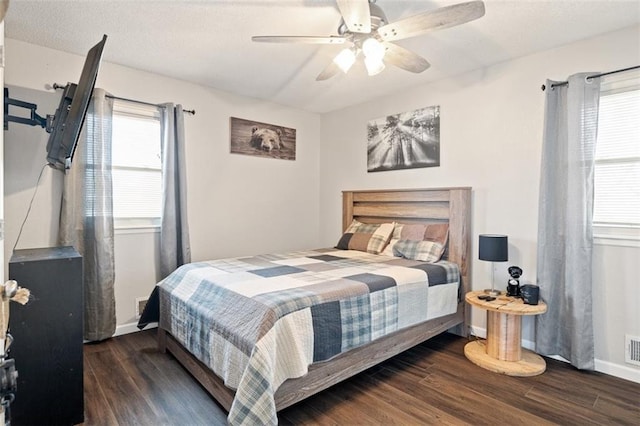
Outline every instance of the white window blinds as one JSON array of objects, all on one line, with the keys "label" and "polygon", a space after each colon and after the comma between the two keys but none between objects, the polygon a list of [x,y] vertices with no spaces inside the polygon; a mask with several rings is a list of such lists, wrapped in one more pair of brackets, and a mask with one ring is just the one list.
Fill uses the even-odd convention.
[{"label": "white window blinds", "polygon": [[158,107],[141,105],[130,102],[115,100],[114,108],[112,154],[113,200],[113,212],[117,227],[140,226],[153,226],[158,224],[161,213],[161,135],[160,116]]},{"label": "white window blinds", "polygon": [[598,138],[596,148],[595,179],[594,224],[608,226],[640,226],[640,72],[620,78],[610,80],[602,84],[599,113]]}]

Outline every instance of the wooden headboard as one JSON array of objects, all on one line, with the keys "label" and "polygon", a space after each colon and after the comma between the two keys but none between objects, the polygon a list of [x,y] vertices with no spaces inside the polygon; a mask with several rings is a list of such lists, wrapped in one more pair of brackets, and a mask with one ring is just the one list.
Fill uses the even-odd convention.
[{"label": "wooden headboard", "polygon": [[[470,268],[471,252],[471,187],[466,187],[452,188],[380,190],[343,191],[343,214],[342,225],[344,231],[354,219],[364,223],[379,223],[395,221],[401,223],[449,223],[448,260],[456,263],[460,266],[462,295],[471,290]],[[465,317],[465,323],[469,324],[469,318]]]}]

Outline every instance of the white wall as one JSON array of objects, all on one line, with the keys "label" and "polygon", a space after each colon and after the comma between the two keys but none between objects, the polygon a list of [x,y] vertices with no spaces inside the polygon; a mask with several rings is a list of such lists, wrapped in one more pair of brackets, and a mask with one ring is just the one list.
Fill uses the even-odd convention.
[{"label": "white wall", "polygon": [[[539,176],[545,94],[539,89],[546,78],[564,80],[570,74],[585,71],[606,71],[640,64],[640,27],[634,27],[462,75],[324,115],[322,121],[320,209],[322,245],[332,244],[340,230],[341,190],[353,189],[442,187],[447,186],[473,186],[473,248],[472,281],[474,290],[490,286],[490,264],[477,260],[477,235],[481,233],[503,233],[509,236],[510,261],[497,266],[496,281],[500,287],[506,287],[507,265],[520,265],[524,271],[522,282],[535,282]],[[441,105],[441,167],[371,173],[366,172],[366,123],[373,119],[432,105]],[[636,274],[631,272],[632,261],[619,262],[612,267],[596,261],[594,291],[596,296],[595,307],[596,357],[611,369],[640,379],[640,369],[624,364],[624,332],[638,336],[640,329],[637,312],[640,308],[640,290]],[[615,259],[639,259],[639,248],[597,247],[596,256],[605,256],[613,250],[625,252],[609,256]],[[484,311],[473,309],[472,325],[481,335],[487,325]],[[534,319],[525,317],[523,335],[525,341],[534,341]]]},{"label": "white wall", "polygon": [[[548,78],[562,80],[574,72],[611,70],[640,63],[640,28],[635,27],[459,76],[322,116],[225,93],[108,63],[103,64],[97,85],[119,96],[154,102],[175,101],[198,111],[195,117],[186,116],[188,176],[189,217],[194,260],[333,245],[341,230],[341,191],[347,189],[473,186],[473,259],[477,258],[477,234],[487,232],[509,234],[510,261],[496,269],[496,283],[506,285],[506,265],[517,264],[524,269],[524,282],[535,282],[538,191],[544,98],[539,86]],[[630,265],[640,256],[637,248],[598,246],[594,286],[597,366],[603,371],[637,378],[640,369],[623,364],[623,334],[640,335],[640,290]],[[374,173],[366,173],[366,123],[372,119],[431,105],[441,105],[441,167]],[[154,242],[158,234],[118,234],[116,238],[116,293],[119,326],[133,322],[133,298],[147,295],[156,279]],[[6,84],[41,90],[46,83],[76,81],[84,58],[7,38]],[[293,127],[298,130],[298,159],[294,162],[261,159],[229,154],[229,115]],[[32,170],[19,178],[6,173],[6,184],[19,189],[5,196],[6,210],[24,211],[37,176],[32,176],[41,158],[5,158],[5,165]],[[49,235],[38,236],[37,226],[49,232],[55,225],[51,215],[26,223],[25,236],[34,231],[32,245],[46,245]],[[480,289],[489,286],[490,264],[474,260],[472,266],[473,288]],[[484,313],[473,310],[472,325],[480,334],[485,326]],[[534,341],[533,319],[525,318],[524,340]],[[7,221],[7,234],[16,235],[20,214]],[[54,186],[50,183],[39,190],[55,199]],[[7,257],[14,239],[6,238]]]},{"label": "white wall", "polygon": [[[197,260],[317,247],[319,236],[319,173],[320,119],[318,115],[258,100],[232,95],[193,84],[116,65],[103,62],[96,85],[117,96],[151,102],[174,102],[196,111],[196,116],[185,116],[189,219],[193,260]],[[134,321],[134,298],[147,296],[158,278],[155,262],[157,234],[118,233],[115,238],[117,323],[120,329]],[[77,82],[85,57],[53,50],[7,38],[5,84],[44,91],[45,84]],[[10,256],[13,242],[35,184],[38,172],[45,159],[42,141],[6,140],[5,163],[15,171],[5,175],[7,186],[14,189],[5,194],[6,210],[13,212],[6,222],[8,237],[5,241],[6,259]],[[297,153],[295,162],[229,154],[229,119],[230,115],[297,129]],[[50,206],[58,207],[55,179],[60,179],[62,175],[44,179],[35,202],[40,206],[25,226],[22,248],[48,246],[55,242],[57,215]],[[45,132],[38,130],[38,136],[46,139]],[[88,40],[87,51],[94,44]]]},{"label": "white wall", "polygon": [[[5,176],[4,195],[6,226],[5,237],[5,261],[11,256],[13,247],[17,243],[16,249],[56,246],[63,173],[49,168],[42,169],[46,163],[46,147],[48,135],[42,128],[10,122],[7,130],[3,132],[6,143],[4,147],[4,172]],[[6,86],[9,90],[9,97],[38,105],[38,114],[43,116],[47,113],[53,113],[58,105],[59,97],[56,93],[13,86],[8,81]],[[41,170],[42,176],[29,216],[19,241],[17,241],[19,230],[28,210],[30,201],[34,194],[36,181]],[[10,106],[9,114],[23,117],[28,116],[28,111]]]}]

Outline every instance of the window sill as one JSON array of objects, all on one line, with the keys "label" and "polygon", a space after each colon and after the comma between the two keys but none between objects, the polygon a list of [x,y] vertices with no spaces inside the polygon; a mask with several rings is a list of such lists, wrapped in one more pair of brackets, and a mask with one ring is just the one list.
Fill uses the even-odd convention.
[{"label": "window sill", "polygon": [[599,245],[629,247],[640,247],[640,227],[628,226],[612,226],[594,225],[593,228],[594,244]]},{"label": "window sill", "polygon": [[136,226],[130,225],[132,226],[119,226],[114,228],[114,234],[118,235],[125,234],[137,234],[160,233],[160,226]]}]

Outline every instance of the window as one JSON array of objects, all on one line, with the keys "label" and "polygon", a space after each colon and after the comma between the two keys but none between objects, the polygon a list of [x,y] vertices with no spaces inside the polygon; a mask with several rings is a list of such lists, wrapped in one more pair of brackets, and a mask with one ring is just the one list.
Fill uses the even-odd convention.
[{"label": "window", "polygon": [[115,100],[113,118],[112,161],[113,205],[114,224],[116,228],[159,227],[161,212],[161,135],[160,112],[158,107],[148,106],[126,101]]},{"label": "window", "polygon": [[607,238],[616,234],[618,239],[640,239],[640,219],[640,118],[640,73],[631,73],[603,81],[600,100],[598,132],[595,160],[594,224],[597,228],[596,233]]}]

